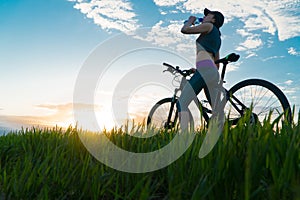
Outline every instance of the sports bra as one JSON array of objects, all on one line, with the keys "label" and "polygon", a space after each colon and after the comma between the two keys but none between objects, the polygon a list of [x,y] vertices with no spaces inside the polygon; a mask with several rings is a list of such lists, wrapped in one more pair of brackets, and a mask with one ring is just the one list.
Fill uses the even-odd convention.
[{"label": "sports bra", "polygon": [[219,30],[214,26],[213,27],[213,28],[209,33],[205,34],[200,34],[196,41],[197,53],[202,50],[204,50],[208,52],[213,54],[214,57],[219,50],[221,45],[221,38]]}]

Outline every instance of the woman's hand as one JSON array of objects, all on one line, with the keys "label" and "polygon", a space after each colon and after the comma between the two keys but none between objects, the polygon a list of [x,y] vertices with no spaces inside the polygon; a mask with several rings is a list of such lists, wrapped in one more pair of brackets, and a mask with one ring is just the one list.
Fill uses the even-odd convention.
[{"label": "woman's hand", "polygon": [[190,68],[190,72],[193,73],[195,73],[197,69],[195,68]]},{"label": "woman's hand", "polygon": [[193,26],[196,19],[196,17],[194,16],[190,16],[189,18],[184,24],[181,30],[181,32],[185,34],[187,32],[185,30],[192,26],[192,24]]},{"label": "woman's hand", "polygon": [[188,22],[191,22],[189,23],[194,24],[194,22],[195,22],[197,18],[194,16],[190,16],[188,20]]},{"label": "woman's hand", "polygon": [[186,34],[193,34],[206,33],[210,32],[213,28],[213,24],[211,23],[202,23],[196,26],[192,26],[196,20],[197,18],[194,16],[190,16],[188,20],[183,26],[181,29],[181,33]]}]

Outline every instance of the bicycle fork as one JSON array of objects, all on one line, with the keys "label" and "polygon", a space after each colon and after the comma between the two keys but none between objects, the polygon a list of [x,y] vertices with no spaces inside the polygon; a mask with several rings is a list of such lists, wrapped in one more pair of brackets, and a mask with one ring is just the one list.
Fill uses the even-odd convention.
[{"label": "bicycle fork", "polygon": [[169,129],[174,127],[176,124],[178,117],[178,112],[175,112],[174,121],[172,121],[172,116],[174,108],[175,107],[176,107],[177,100],[178,100],[175,94],[172,98],[171,105],[168,115],[167,121],[164,126],[165,126],[165,128]]}]

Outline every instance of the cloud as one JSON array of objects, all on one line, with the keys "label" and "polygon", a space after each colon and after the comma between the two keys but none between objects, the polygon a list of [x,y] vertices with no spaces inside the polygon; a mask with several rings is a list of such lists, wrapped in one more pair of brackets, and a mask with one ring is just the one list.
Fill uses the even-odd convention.
[{"label": "cloud", "polygon": [[72,110],[75,106],[77,110],[78,109],[98,109],[102,106],[90,104],[78,103],[74,104],[72,103],[68,103],[66,104],[41,104],[35,106],[39,108],[51,109],[49,110],[54,110],[59,113],[67,112]]},{"label": "cloud", "polygon": [[244,23],[244,28],[246,32],[257,31],[261,31],[275,35],[276,32],[278,32],[278,38],[282,41],[290,38],[295,37],[300,35],[300,31],[299,26],[300,22],[299,9],[299,0],[275,0],[271,1],[267,0],[245,1],[241,0],[232,1],[228,0],[223,0],[221,5],[218,0],[202,0],[200,4],[198,0],[189,0],[184,3],[184,9],[193,13],[202,13],[205,7],[212,8],[215,10],[220,10],[225,16],[227,22],[238,19]]},{"label": "cloud", "polygon": [[281,0],[273,1],[269,1],[265,0],[266,7],[265,8],[267,13],[273,21],[277,29],[278,33],[279,40],[283,41],[284,40],[294,37],[299,36],[300,34],[299,23],[300,25],[300,1],[298,0],[289,0],[279,1]]},{"label": "cloud", "polygon": [[237,29],[236,32],[237,33],[243,37],[247,37],[251,35],[251,34],[244,29]]},{"label": "cloud", "polygon": [[243,51],[251,49],[256,49],[262,46],[263,44],[262,40],[260,39],[258,35],[252,35],[248,37],[247,38],[242,44],[241,42],[240,46],[235,50],[242,51]]},{"label": "cloud", "polygon": [[300,56],[300,52],[295,49],[294,47],[290,47],[289,49],[288,47],[288,53],[291,55],[296,56]]},{"label": "cloud", "polygon": [[36,107],[41,108],[43,108],[53,110],[62,112],[67,111],[72,109],[73,105],[72,103],[67,103],[69,104],[42,104],[36,105]]},{"label": "cloud", "polygon": [[66,127],[72,124],[74,125],[73,116],[73,108],[76,108],[78,110],[91,110],[98,111],[103,107],[99,105],[95,105],[80,103],[75,104],[71,103],[67,103],[65,104],[44,104],[36,105],[37,108],[48,109],[53,112],[52,113],[52,114],[37,116],[22,116],[0,115],[0,120],[3,125],[13,128],[19,128],[23,126],[37,126],[46,127],[58,125],[59,126]]},{"label": "cloud", "polygon": [[286,57],[284,56],[270,56],[272,57],[268,57],[264,59],[261,60],[263,61],[268,61],[274,59],[280,59]]},{"label": "cloud", "polygon": [[238,63],[231,63],[231,64],[227,66],[226,71],[226,73],[234,71],[237,71],[240,67],[241,64],[242,66],[242,62]]},{"label": "cloud", "polygon": [[80,10],[80,12],[84,14],[87,18],[93,19],[94,23],[99,26],[103,29],[109,31],[113,29],[123,32],[133,31],[139,27],[138,22],[136,15],[133,10],[132,4],[128,1],[124,0],[93,0],[89,1],[77,0],[68,0],[75,3],[74,8]]},{"label": "cloud", "polygon": [[[300,31],[299,27],[300,21],[300,0],[272,0],[274,1],[264,0],[247,1],[239,0],[234,1],[228,0],[223,0],[221,5],[218,0],[202,0],[201,3],[197,0],[152,0],[161,9],[161,13],[169,13],[170,9],[175,6],[176,12],[197,14],[201,13],[202,14],[205,7],[221,11],[225,16],[227,22],[238,19],[244,23],[244,27],[245,33],[259,30],[274,35],[277,31],[279,40],[283,41],[290,38],[295,37],[300,35]],[[88,1],[78,0],[67,0],[75,3],[74,8],[79,10],[89,18],[93,19],[95,23],[102,28],[107,30],[114,29],[122,31],[132,31],[139,27],[136,14],[133,8],[133,3],[127,0],[116,0],[112,1],[108,0],[92,0]]]},{"label": "cloud", "polygon": [[174,6],[180,3],[186,1],[184,0],[154,0],[154,3],[158,6]]},{"label": "cloud", "polygon": [[182,26],[182,21],[172,21],[168,22],[160,21],[154,25],[147,33],[143,32],[142,31],[142,35],[138,33],[134,36],[137,39],[139,39],[150,43],[155,45],[169,49],[170,51],[180,53],[180,55],[187,57],[185,58],[190,58],[194,59],[195,52],[193,47],[195,47],[195,40],[190,38],[192,37],[180,33],[180,30]]},{"label": "cloud", "polygon": [[[236,50],[246,52],[251,57],[264,45],[272,45],[272,40],[262,41],[266,33],[272,36],[277,36],[280,42],[295,37],[300,36],[300,0],[260,0],[250,1],[238,0],[234,1],[228,0],[223,0],[221,4],[218,0],[153,0],[153,1],[161,15],[161,20],[153,24],[151,33],[146,38],[147,42],[151,40],[164,46],[173,45],[177,44],[176,48],[183,49],[187,48],[186,38],[182,37],[178,33],[183,19],[175,18],[183,16],[179,14],[184,14],[189,13],[195,15],[203,15],[203,11],[205,7],[215,10],[221,11],[225,17],[225,24],[231,22],[239,22],[240,25],[234,31],[244,39],[236,46]],[[68,0],[75,3],[74,8],[78,9],[82,13],[88,18],[93,19],[94,23],[98,25],[103,29],[108,31],[117,30],[123,32],[134,31],[143,26],[142,21],[139,21],[138,18],[144,18],[143,13],[137,14],[137,10],[134,9],[134,3],[128,0],[117,0],[113,1],[105,0]],[[168,14],[174,18],[173,21],[169,19]],[[290,51],[292,55],[300,55],[297,53]],[[174,13],[180,13],[175,15]]]},{"label": "cloud", "polygon": [[286,85],[290,85],[294,82],[292,80],[288,80],[284,82]]},{"label": "cloud", "polygon": [[167,46],[171,45],[178,44],[185,40],[187,38],[183,35],[178,33],[182,25],[177,22],[171,22],[171,24],[167,25],[162,21],[160,21],[152,27],[150,33],[149,31],[148,35],[143,39],[149,42],[154,42],[155,44],[159,44],[162,46]]},{"label": "cloud", "polygon": [[283,91],[285,95],[289,98],[294,95],[294,96],[298,96],[295,94],[299,93],[299,87],[298,89],[297,84],[294,80],[288,79],[290,80],[287,80],[281,83],[278,83],[277,86]]},{"label": "cloud", "polygon": [[52,114],[37,116],[10,116],[8,115],[0,116],[0,120],[8,126],[11,127],[15,128],[19,128],[22,126],[41,126],[43,127],[59,125],[60,126],[67,126],[71,124],[72,124],[72,120],[73,116],[72,111],[73,107],[72,103],[67,103],[69,104],[63,104],[59,105],[51,104],[36,105],[37,108],[42,108],[50,110],[54,112]]},{"label": "cloud", "polygon": [[212,8],[215,10],[219,10],[225,15],[225,23],[232,21],[241,21],[243,26],[235,31],[245,39],[236,49],[240,51],[247,51],[249,50],[256,51],[258,47],[263,46],[262,37],[263,32],[275,36],[277,33],[279,41],[283,41],[293,37],[300,36],[300,31],[299,27],[300,21],[299,4],[300,0],[287,0],[283,1],[279,0],[267,1],[269,0],[249,1],[236,0],[238,1],[223,0],[221,5],[218,0],[202,0],[201,4],[195,0],[188,0],[184,5],[184,9],[193,13],[202,13],[205,7]]}]

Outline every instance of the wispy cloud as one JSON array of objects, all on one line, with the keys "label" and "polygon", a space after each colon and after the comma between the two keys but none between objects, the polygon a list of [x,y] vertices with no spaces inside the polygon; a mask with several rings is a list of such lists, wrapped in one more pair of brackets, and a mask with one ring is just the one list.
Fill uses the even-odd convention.
[{"label": "wispy cloud", "polygon": [[263,43],[261,39],[260,39],[258,35],[252,35],[248,37],[247,38],[244,42],[240,44],[240,46],[235,49],[239,51],[243,51],[257,49],[263,45]]},{"label": "wispy cloud", "polygon": [[[225,16],[225,23],[235,20],[242,22],[244,24],[242,28],[237,30],[237,33],[246,39],[237,46],[236,50],[248,52],[249,55],[256,51],[265,44],[262,39],[262,34],[267,33],[274,36],[277,34],[280,41],[282,41],[296,36],[300,36],[300,31],[299,27],[300,21],[300,7],[299,0],[275,0],[271,1],[267,0],[252,1],[250,2],[239,0],[236,1],[224,0],[221,5],[220,2],[216,0],[202,0],[200,4],[198,0],[188,0],[182,4],[182,12],[190,12],[195,14],[202,13],[205,7],[211,8],[215,10],[220,10]],[[180,1],[171,1],[179,7]]]},{"label": "wispy cloud", "polygon": [[51,111],[53,113],[46,115],[35,116],[33,115],[16,116],[10,115],[0,115],[0,121],[7,126],[11,127],[12,128],[19,128],[23,126],[40,126],[45,127],[50,126],[54,126],[56,125],[65,127],[66,126],[70,126],[68,125],[74,124],[73,117],[73,111],[74,107],[78,110],[90,110],[99,111],[102,107],[98,105],[93,105],[89,104],[79,103],[75,105],[72,103],[68,103],[64,104],[44,104],[36,105],[37,108],[47,109]]},{"label": "wispy cloud", "polygon": [[288,47],[288,53],[291,55],[296,56],[300,56],[300,51],[297,51],[294,47],[290,47],[289,49]]},{"label": "wispy cloud", "polygon": [[[236,50],[245,52],[252,57],[258,49],[264,45],[272,45],[272,41],[263,41],[263,34],[269,34],[272,36],[277,36],[280,42],[300,35],[300,0],[262,0],[248,1],[238,0],[234,1],[228,0],[223,0],[221,4],[218,0],[201,0],[201,3],[197,0],[153,0],[161,15],[165,15],[175,13],[190,13],[195,15],[202,14],[205,7],[215,10],[219,10],[225,15],[225,23],[233,21],[242,22],[242,27],[237,28],[236,33],[242,36],[243,40],[236,48]],[[150,17],[148,16],[138,16],[133,3],[128,0],[116,0],[112,1],[104,0],[68,0],[75,3],[74,8],[78,9],[88,18],[93,19],[94,23],[107,31],[116,30],[124,32],[133,31],[143,26],[142,22],[138,21],[138,17]],[[162,16],[162,21],[153,24],[152,31],[145,39],[152,40],[163,45],[171,45],[175,42],[183,44],[184,37],[180,37],[178,31],[182,23],[182,19],[174,19],[174,21],[166,20]],[[300,55],[291,49],[289,52],[292,55]],[[174,28],[176,34],[171,33]]]},{"label": "wispy cloud", "polygon": [[201,13],[205,7],[207,7],[222,11],[228,21],[239,19],[245,24],[244,29],[247,32],[255,31],[259,30],[274,35],[277,31],[279,40],[285,40],[300,35],[299,22],[300,24],[299,7],[300,9],[299,0],[272,0],[274,1],[264,0],[247,1],[237,0],[236,1],[224,0],[220,5],[220,2],[216,0],[202,0],[200,4],[198,0],[189,0],[184,3],[184,8],[188,11],[196,13]]},{"label": "wispy cloud", "polygon": [[136,15],[130,2],[126,0],[93,0],[89,1],[77,0],[68,0],[75,3],[74,8],[80,10],[80,12],[84,14],[87,18],[93,19],[94,23],[98,25],[103,29],[109,31],[113,29],[124,32],[133,31],[139,27],[138,22]]},{"label": "wispy cloud", "polygon": [[266,12],[274,22],[275,27],[276,26],[278,33],[279,40],[283,41],[284,40],[294,37],[299,36],[300,34],[299,23],[300,25],[300,1],[298,0],[287,0],[279,1],[281,0],[272,1],[264,0],[266,7],[265,5]]},{"label": "wispy cloud", "polygon": [[240,67],[241,64],[242,66],[242,62],[238,62],[240,63],[231,63],[231,64],[227,66],[226,71],[226,73],[238,70]]},{"label": "wispy cloud", "polygon": [[[237,34],[241,35],[244,40],[235,49],[239,51],[244,51],[251,57],[257,54],[253,53],[259,49],[269,41],[263,42],[261,33],[268,33],[272,35],[278,34],[279,40],[285,40],[300,35],[300,29],[296,27],[300,24],[300,18],[296,11],[299,8],[298,1],[290,0],[281,1],[277,0],[271,2],[266,0],[247,2],[239,0],[234,2],[226,0],[221,4],[216,0],[202,0],[201,4],[196,0],[153,0],[163,16],[174,11],[183,13],[202,14],[205,7],[222,11],[226,18],[225,23],[235,20],[238,20],[244,24],[243,28],[236,29]],[[74,7],[79,10],[89,18],[92,18],[101,28],[109,30],[114,29],[125,32],[135,30],[143,25],[138,23],[135,12],[132,5],[127,1],[122,0],[114,1],[99,1],[93,0],[89,2],[84,2],[80,0],[72,0],[76,3]],[[147,41],[152,41],[163,46],[174,45],[177,43],[178,50],[184,50],[188,45],[181,44],[188,44],[184,37],[181,37],[178,31],[183,22],[175,21],[161,21],[153,25],[151,33],[146,38]],[[117,9],[122,11],[123,15],[114,11]],[[123,24],[122,19],[125,20]]]},{"label": "wispy cloud", "polygon": [[289,98],[293,96],[299,96],[296,94],[299,94],[299,87],[298,87],[296,82],[297,82],[299,81],[294,82],[296,81],[290,79],[288,80],[287,80],[281,83],[277,83],[277,86],[283,91],[285,95]]},{"label": "wispy cloud", "polygon": [[[144,37],[143,39],[150,42],[154,42],[156,44],[161,44],[161,46],[167,46],[172,45],[177,43],[183,38],[177,37],[178,35],[179,26],[178,26],[175,24],[167,25],[167,27],[163,21],[159,21],[158,23],[153,26],[147,36],[145,38],[145,35],[140,37]],[[174,30],[175,28],[175,32]]]},{"label": "wispy cloud", "polygon": [[188,36],[179,33],[180,30],[182,26],[182,21],[172,21],[168,22],[160,21],[157,23],[146,33],[143,32],[143,35],[137,34],[134,37],[141,40],[146,41],[161,47],[167,48],[174,52],[177,52],[187,57],[191,57],[194,58],[194,49],[192,48],[195,44],[194,40],[193,40]]},{"label": "wispy cloud", "polygon": [[[225,0],[221,3],[217,0],[202,0],[200,4],[198,0],[153,0],[156,5],[165,11],[169,10],[170,6],[175,6],[180,12],[185,13],[189,12],[195,14],[202,13],[204,8],[206,7],[222,11],[226,18],[226,22],[237,19],[239,19],[245,24],[244,31],[249,31],[262,30],[273,35],[277,32],[280,40],[285,40],[300,35],[300,29],[298,28],[300,21],[299,0],[275,0],[271,1],[267,0],[257,0],[249,2],[240,0],[235,1]],[[138,27],[136,18],[137,16],[133,8],[133,4],[126,0],[116,0],[112,1],[106,0],[93,0],[89,1],[77,0],[67,0],[75,3],[74,8],[78,9],[89,18],[94,19],[94,22],[105,29],[115,29],[123,31],[132,30]]]},{"label": "wispy cloud", "polygon": [[261,61],[268,61],[270,60],[283,58],[286,56],[273,56],[266,58]]},{"label": "wispy cloud", "polygon": [[9,126],[15,128],[19,128],[22,126],[33,126],[37,125],[42,126],[53,126],[57,124],[58,125],[65,125],[65,123],[70,123],[69,125],[71,124],[72,112],[72,104],[71,103],[67,104],[57,105],[52,104],[46,105],[47,104],[42,105],[38,105],[35,107],[39,108],[50,109],[53,113],[48,115],[36,116],[10,116],[6,115],[4,116],[0,116],[1,121],[8,125]]},{"label": "wispy cloud", "polygon": [[237,28],[236,33],[242,36],[243,37],[249,37],[251,34],[244,29],[238,29]]},{"label": "wispy cloud", "polygon": [[288,80],[284,82],[286,85],[290,85],[294,82],[292,80]]},{"label": "wispy cloud", "polygon": [[154,0],[154,3],[159,6],[174,6],[180,3],[185,2],[185,0]]}]

